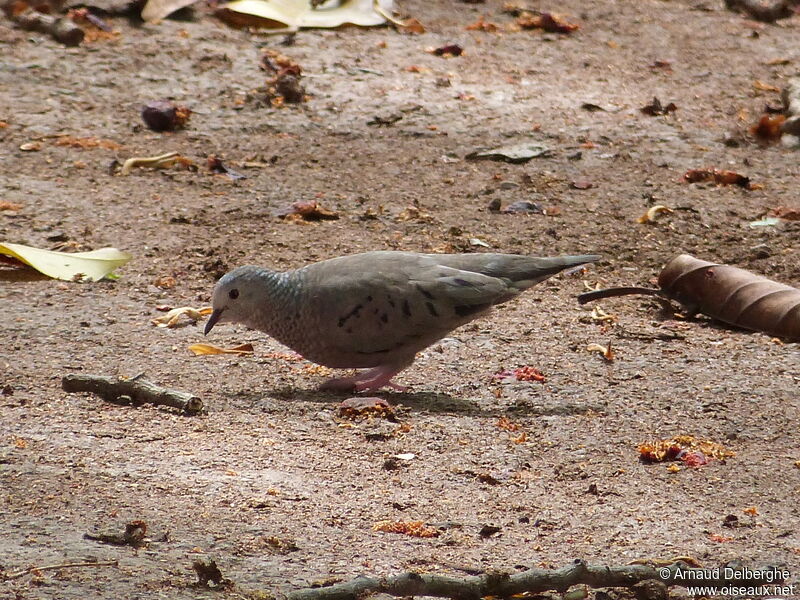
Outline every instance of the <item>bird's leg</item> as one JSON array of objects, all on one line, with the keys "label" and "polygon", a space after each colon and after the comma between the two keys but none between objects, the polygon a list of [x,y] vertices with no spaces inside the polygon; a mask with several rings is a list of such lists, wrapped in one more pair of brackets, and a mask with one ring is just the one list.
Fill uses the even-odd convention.
[{"label": "bird's leg", "polygon": [[396,384],[390,380],[405,367],[386,366],[382,366],[367,370],[350,377],[333,378],[323,383],[319,389],[325,391],[354,391],[358,392],[376,390],[382,387],[387,386],[399,391],[403,392],[407,391],[407,387]]}]

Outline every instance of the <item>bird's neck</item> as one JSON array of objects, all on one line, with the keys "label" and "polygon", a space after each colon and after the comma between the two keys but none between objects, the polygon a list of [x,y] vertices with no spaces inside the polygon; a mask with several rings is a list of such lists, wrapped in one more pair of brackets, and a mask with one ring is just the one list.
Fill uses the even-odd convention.
[{"label": "bird's neck", "polygon": [[264,299],[264,310],[255,311],[253,321],[248,326],[267,331],[274,331],[276,326],[280,329],[282,316],[295,313],[302,304],[302,286],[300,282],[304,276],[298,271],[277,272],[265,268],[259,275],[259,281],[261,285],[261,295]]}]

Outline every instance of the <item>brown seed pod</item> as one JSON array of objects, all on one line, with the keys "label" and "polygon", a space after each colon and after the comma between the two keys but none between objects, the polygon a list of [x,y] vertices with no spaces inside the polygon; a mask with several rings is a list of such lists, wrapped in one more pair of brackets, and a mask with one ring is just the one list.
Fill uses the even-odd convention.
[{"label": "brown seed pod", "polygon": [[604,298],[632,294],[645,294],[680,302],[692,316],[699,312],[719,321],[745,329],[761,332],[793,341],[800,341],[800,289],[776,282],[737,267],[705,261],[683,253],[669,261],[660,274],[658,281],[660,289],[632,287],[613,288],[580,294],[578,300],[581,304]]},{"label": "brown seed pod", "polygon": [[659,275],[658,283],[666,296],[677,301],[694,312],[700,312],[720,321],[746,329],[800,341],[800,289],[779,283],[734,266],[712,263],[684,254],[676,257],[667,264]]}]

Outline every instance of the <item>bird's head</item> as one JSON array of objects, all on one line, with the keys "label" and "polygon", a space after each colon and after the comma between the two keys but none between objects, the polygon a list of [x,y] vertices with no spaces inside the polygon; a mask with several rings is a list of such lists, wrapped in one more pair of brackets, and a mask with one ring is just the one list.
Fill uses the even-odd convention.
[{"label": "bird's head", "polygon": [[247,324],[252,318],[254,311],[258,305],[257,296],[259,275],[263,270],[258,267],[250,266],[244,266],[233,270],[224,275],[216,284],[212,294],[212,305],[213,311],[206,324],[203,334],[207,335],[216,324],[224,322]]}]

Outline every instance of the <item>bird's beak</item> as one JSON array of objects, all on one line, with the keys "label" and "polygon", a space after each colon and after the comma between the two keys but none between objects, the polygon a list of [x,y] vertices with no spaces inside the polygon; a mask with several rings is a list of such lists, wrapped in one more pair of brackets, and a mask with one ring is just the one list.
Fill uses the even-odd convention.
[{"label": "bird's beak", "polygon": [[219,320],[221,317],[224,309],[214,309],[207,322],[204,331],[204,335],[207,335]]}]

